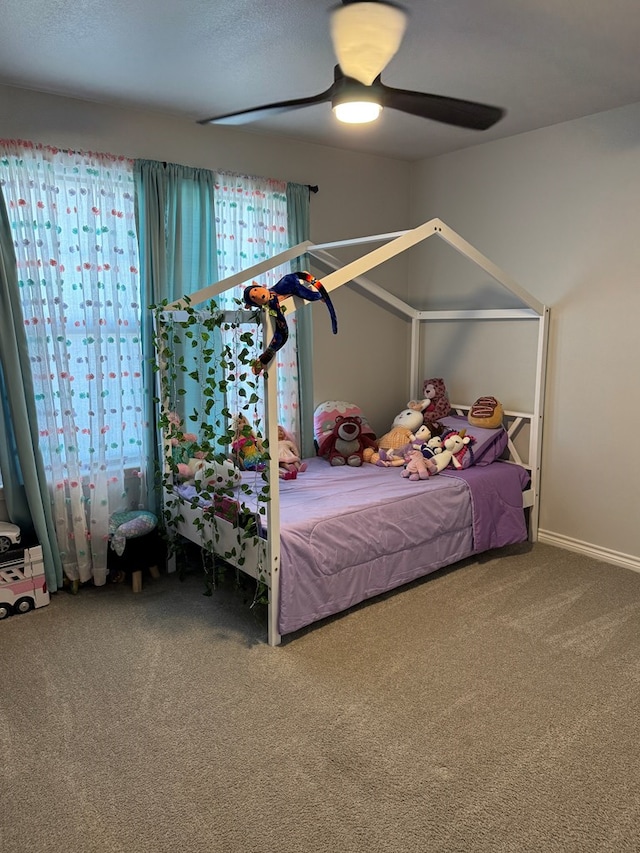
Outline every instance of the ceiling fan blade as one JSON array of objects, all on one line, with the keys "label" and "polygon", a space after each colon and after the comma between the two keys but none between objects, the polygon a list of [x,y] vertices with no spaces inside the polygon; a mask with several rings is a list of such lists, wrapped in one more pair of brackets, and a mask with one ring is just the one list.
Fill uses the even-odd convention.
[{"label": "ceiling fan blade", "polygon": [[327,90],[314,96],[278,102],[241,111],[217,116],[202,120],[198,120],[198,124],[239,125],[256,121],[286,112],[330,101],[334,92],[335,84]]},{"label": "ceiling fan blade", "polygon": [[506,113],[502,108],[454,98],[393,88],[385,85],[380,80],[376,80],[371,88],[380,93],[382,106],[397,110],[424,118],[469,129],[484,130],[498,122]]},{"label": "ceiling fan blade", "polygon": [[343,4],[333,9],[330,20],[330,29],[334,52],[340,66],[346,77],[356,80],[369,86],[388,64],[399,48],[406,28],[407,18],[405,11],[398,4],[387,2],[369,2],[362,0],[347,3],[343,0]]}]

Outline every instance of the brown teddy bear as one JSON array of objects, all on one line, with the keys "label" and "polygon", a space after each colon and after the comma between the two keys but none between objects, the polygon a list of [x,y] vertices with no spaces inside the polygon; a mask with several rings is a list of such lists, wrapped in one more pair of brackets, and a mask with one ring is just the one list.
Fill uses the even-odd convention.
[{"label": "brown teddy bear", "polygon": [[363,459],[363,451],[369,448],[375,448],[375,441],[367,435],[362,432],[362,419],[358,416],[337,416],[335,425],[331,433],[324,438],[320,444],[317,455],[326,457],[332,466],[348,465],[352,467],[358,467],[362,465]]}]

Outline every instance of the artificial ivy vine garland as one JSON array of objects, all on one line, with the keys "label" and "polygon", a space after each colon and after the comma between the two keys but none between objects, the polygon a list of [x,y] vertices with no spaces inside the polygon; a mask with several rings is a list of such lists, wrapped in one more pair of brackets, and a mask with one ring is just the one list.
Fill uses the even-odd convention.
[{"label": "artificial ivy vine garland", "polygon": [[[174,446],[183,449],[188,445],[188,454],[221,464],[232,457],[232,445],[236,437],[233,418],[243,414],[248,424],[244,429],[247,434],[253,422],[258,430],[256,405],[259,401],[258,386],[260,380],[253,371],[257,351],[256,332],[245,328],[250,324],[255,325],[257,314],[242,309],[239,301],[237,311],[221,311],[213,300],[204,308],[195,309],[186,296],[181,311],[167,310],[168,300],[151,307],[154,318],[153,342],[156,354],[155,368],[159,396],[154,399],[159,411],[157,427],[163,438],[164,463],[158,473],[163,496],[162,517],[164,533],[171,553],[176,554],[182,548],[177,526],[185,520],[180,511],[182,500],[173,488],[178,475],[179,453],[171,452],[170,435]],[[237,488],[241,495],[255,492],[258,504],[255,512],[239,502],[233,485],[194,480],[196,492],[190,503],[191,509],[202,508],[194,523],[200,534],[207,594],[211,594],[217,580],[231,565],[241,568],[245,563],[245,549],[248,543],[255,547],[259,544],[260,518],[265,515],[270,493],[268,478],[269,442],[263,439],[264,469],[255,472],[253,484],[241,483]],[[237,543],[220,554],[221,516],[237,530]],[[262,560],[258,568],[259,578],[253,604],[265,602],[267,590]],[[190,405],[189,383],[198,389],[198,407]],[[174,413],[188,406],[190,410],[176,423]]]}]

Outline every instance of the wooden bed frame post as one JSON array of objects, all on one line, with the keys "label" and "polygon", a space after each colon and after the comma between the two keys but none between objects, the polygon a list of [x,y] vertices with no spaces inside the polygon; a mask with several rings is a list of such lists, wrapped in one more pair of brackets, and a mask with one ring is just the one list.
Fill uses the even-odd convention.
[{"label": "wooden bed frame post", "polygon": [[[282,640],[278,630],[279,617],[280,539],[279,462],[278,458],[277,355],[264,373],[266,429],[267,433],[270,457],[268,470],[269,490],[269,500],[266,505],[267,540],[266,547],[267,559],[268,613],[268,645],[278,646]],[[271,316],[266,310],[263,314],[263,341],[270,341],[273,334],[273,324]]]},{"label": "wooden bed frame post", "polygon": [[534,542],[538,540],[540,475],[541,466],[545,388],[546,388],[546,371],[550,315],[549,308],[545,306],[539,320],[536,368],[536,381],[534,395],[534,415],[531,422],[530,449],[531,488],[533,492],[534,498],[529,520],[529,531],[530,541]]},{"label": "wooden bed frame post", "polygon": [[415,317],[412,317],[411,322],[410,357],[410,368],[409,372],[410,380],[410,385],[408,399],[422,399],[423,391],[419,377],[419,367],[420,341],[421,321]]}]

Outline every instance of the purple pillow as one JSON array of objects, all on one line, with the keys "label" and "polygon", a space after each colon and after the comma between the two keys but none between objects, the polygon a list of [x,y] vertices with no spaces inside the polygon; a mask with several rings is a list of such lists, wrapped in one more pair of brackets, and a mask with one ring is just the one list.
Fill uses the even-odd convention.
[{"label": "purple pillow", "polygon": [[454,416],[449,416],[438,419],[440,424],[447,428],[459,431],[464,428],[467,434],[475,439],[471,446],[471,453],[465,453],[462,459],[462,467],[466,468],[472,465],[483,466],[490,464],[501,457],[508,443],[508,433],[503,426],[492,429],[470,426],[466,417]]}]

